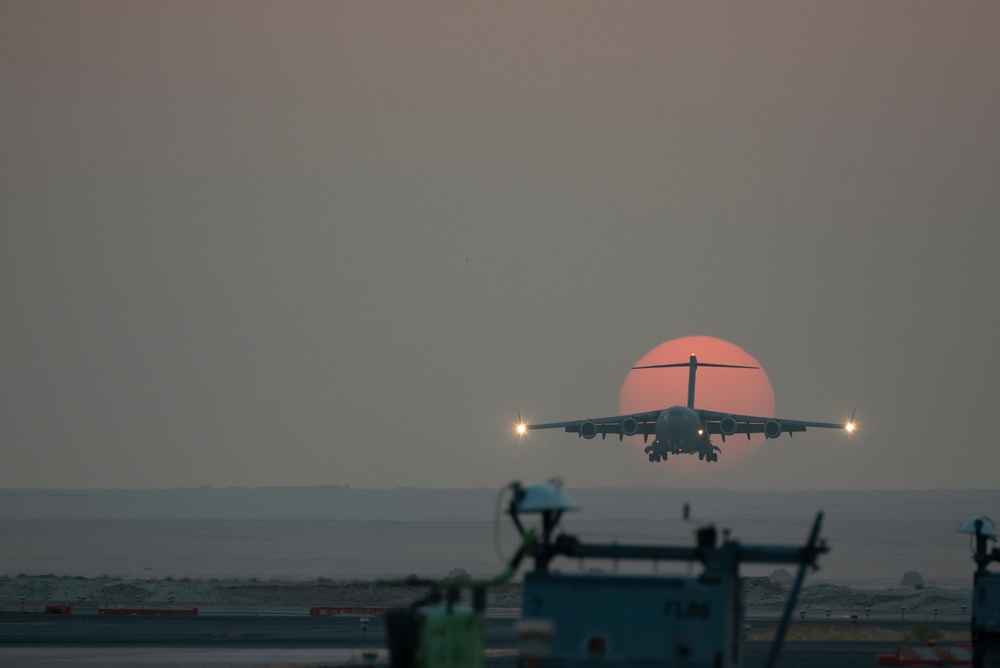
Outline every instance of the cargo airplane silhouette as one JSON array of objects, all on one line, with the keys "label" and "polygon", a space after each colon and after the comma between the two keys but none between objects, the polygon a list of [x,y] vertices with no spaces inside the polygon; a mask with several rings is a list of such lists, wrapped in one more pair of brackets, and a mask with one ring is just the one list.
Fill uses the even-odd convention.
[{"label": "cargo airplane silhouette", "polygon": [[751,434],[763,434],[767,440],[777,438],[784,433],[804,432],[808,428],[833,428],[853,432],[855,428],[853,420],[843,424],[795,420],[737,414],[694,408],[696,371],[700,367],[715,367],[745,369],[754,369],[759,367],[699,362],[695,355],[691,355],[689,362],[632,367],[635,369],[656,369],[678,367],[689,367],[687,406],[674,406],[664,409],[609,417],[540,424],[518,423],[516,430],[521,435],[530,430],[561,428],[589,440],[599,434],[604,438],[609,434],[618,435],[621,441],[625,436],[642,435],[647,444],[650,434],[655,437],[652,443],[644,447],[650,462],[667,461],[668,455],[695,454],[703,461],[716,462],[721,449],[710,441],[710,435],[720,434],[724,443],[727,436],[745,434],[749,440]]}]

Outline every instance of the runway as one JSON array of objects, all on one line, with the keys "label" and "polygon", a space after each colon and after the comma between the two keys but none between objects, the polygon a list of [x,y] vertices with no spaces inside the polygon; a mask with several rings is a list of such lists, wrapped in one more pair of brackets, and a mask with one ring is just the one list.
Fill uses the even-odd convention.
[{"label": "runway", "polygon": [[[132,646],[258,648],[284,647],[301,649],[323,647],[346,648],[382,648],[386,646],[384,624],[380,618],[372,617],[367,630],[363,630],[358,617],[311,617],[304,615],[204,615],[196,617],[122,617],[73,614],[69,616],[11,614],[0,616],[0,647],[23,646],[58,646],[101,647]],[[489,647],[514,648],[514,619],[488,619],[486,640]]]},{"label": "runway", "polygon": [[[366,665],[365,653],[375,652],[377,665],[387,661],[384,623],[376,617],[363,629],[358,617],[314,618],[302,615],[205,615],[198,617],[101,617],[94,615],[53,616],[8,614],[0,616],[0,665],[15,665],[36,668],[65,668],[69,666],[146,666],[160,668],[199,666],[206,668],[282,666],[297,667]],[[799,642],[786,644],[778,665],[788,667],[834,668],[875,665],[877,654],[894,652],[897,642]],[[488,617],[486,627],[487,665],[493,668],[516,666],[515,617]],[[763,667],[770,645],[767,641],[745,643],[744,667]],[[882,621],[880,627],[910,628],[911,623]],[[773,620],[754,620],[755,631],[774,626]],[[939,626],[961,628],[962,623],[946,623]]]}]

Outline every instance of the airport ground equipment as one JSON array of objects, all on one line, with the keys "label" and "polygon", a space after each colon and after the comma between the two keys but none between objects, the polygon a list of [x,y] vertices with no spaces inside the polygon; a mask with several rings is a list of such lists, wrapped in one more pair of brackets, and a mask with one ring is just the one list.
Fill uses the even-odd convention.
[{"label": "airport ground equipment", "polygon": [[[973,580],[973,593],[971,627],[971,633],[973,648],[973,663],[976,668],[1000,668],[1000,573],[987,570],[990,562],[1000,562],[1000,549],[995,546],[997,535],[995,526],[989,518],[978,516],[966,523],[959,531],[974,536],[974,549],[973,558],[976,564],[976,569]],[[987,544],[994,541],[994,546],[991,550]]]},{"label": "airport ground equipment", "polygon": [[392,608],[384,614],[391,668],[485,668],[485,627],[483,613],[485,609],[485,587],[473,586],[473,607],[459,604],[461,587],[469,585],[468,581],[457,582],[411,579],[389,583],[408,586],[428,586],[432,591],[406,608]]},{"label": "airport ground equipment", "polygon": [[[488,588],[505,584],[513,577],[529,547],[534,541],[535,531],[524,532],[522,545],[503,572],[490,580],[474,580],[466,578],[424,579],[413,577],[402,580],[378,582],[384,586],[420,587],[429,589],[429,593],[405,608],[395,608],[384,611],[390,668],[485,668],[485,624],[486,592]],[[462,589],[471,591],[471,606],[460,603]]]},{"label": "airport ground equipment", "polygon": [[[508,513],[523,537],[529,535],[519,517],[528,512],[542,515],[538,538],[524,541],[535,568],[526,574],[523,593],[523,616],[519,633],[523,667],[564,668],[601,665],[657,667],[720,668],[742,666],[744,621],[738,566],[742,563],[798,564],[798,571],[766,663],[774,667],[807,567],[816,568],[817,556],[829,550],[819,538],[822,513],[817,515],[806,544],[800,547],[743,545],[725,535],[721,543],[713,525],[698,529],[694,547],[585,543],[572,535],[553,535],[563,513],[577,508],[557,481],[523,487],[515,482]],[[686,576],[609,574],[562,574],[549,568],[555,558],[698,562],[703,568],[699,575]]]}]

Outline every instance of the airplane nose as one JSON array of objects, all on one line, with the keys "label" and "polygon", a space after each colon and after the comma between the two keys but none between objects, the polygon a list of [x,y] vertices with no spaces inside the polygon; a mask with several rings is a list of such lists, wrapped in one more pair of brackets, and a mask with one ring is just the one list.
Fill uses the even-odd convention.
[{"label": "airplane nose", "polygon": [[664,432],[667,442],[672,443],[683,442],[683,431],[675,422],[667,422],[664,426]]}]

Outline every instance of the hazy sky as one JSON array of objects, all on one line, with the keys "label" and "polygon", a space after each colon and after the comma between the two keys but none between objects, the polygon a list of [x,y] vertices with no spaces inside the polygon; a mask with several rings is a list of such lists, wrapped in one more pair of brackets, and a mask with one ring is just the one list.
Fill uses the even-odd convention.
[{"label": "hazy sky", "polygon": [[[996,3],[496,3],[2,2],[0,9],[0,487],[132,487],[347,484],[362,487],[473,487],[560,475],[572,486],[632,485],[761,488],[998,488],[1000,217],[1000,6]],[[682,472],[626,453],[616,439],[587,441],[553,431],[519,446],[508,429],[518,409],[538,421],[613,414],[628,367],[662,341],[700,333],[737,343],[763,364],[773,384],[779,416],[836,421],[856,407],[863,437],[850,443],[839,433],[815,432],[767,444],[750,460]]]}]

